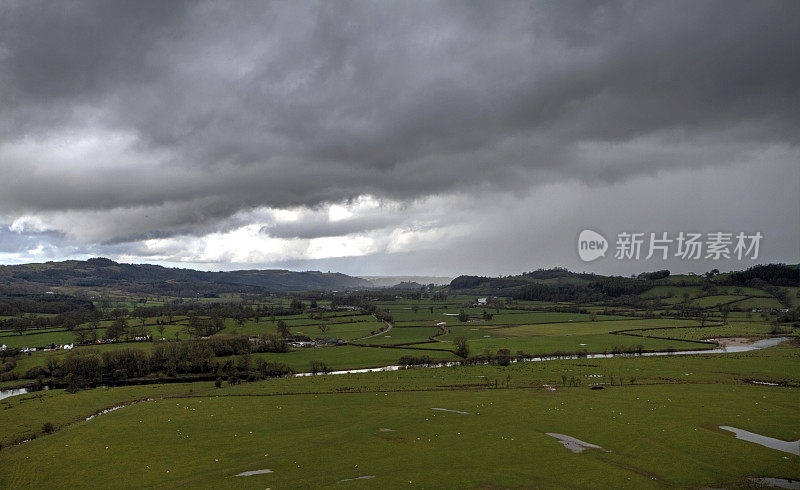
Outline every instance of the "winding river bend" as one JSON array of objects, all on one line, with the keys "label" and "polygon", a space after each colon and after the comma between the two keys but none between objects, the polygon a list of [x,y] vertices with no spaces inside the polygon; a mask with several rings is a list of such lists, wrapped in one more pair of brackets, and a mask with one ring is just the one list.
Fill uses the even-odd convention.
[{"label": "winding river bend", "polygon": [[[745,345],[739,345],[713,349],[684,351],[671,351],[649,352],[638,354],[590,354],[580,357],[576,356],[564,357],[535,357],[513,360],[510,362],[540,362],[564,359],[592,359],[639,356],[645,357],[652,356],[669,356],[703,354],[725,354],[747,352],[772,347],[790,339],[790,337],[774,337],[772,338],[764,339]],[[381,367],[334,371],[314,373],[308,372],[295,374],[294,377],[300,377],[322,375],[352,374],[388,371],[395,371],[408,368],[406,366],[390,365]],[[448,367],[459,365],[459,361],[421,365],[414,367],[421,368],[431,368]]]},{"label": "winding river bend", "polygon": [[[638,354],[589,354],[579,358],[584,359],[594,359],[639,356],[669,356],[703,354],[726,354],[753,351],[775,346],[789,339],[789,337],[775,337],[757,341],[746,345],[738,345],[721,348],[703,350],[650,352]],[[354,374],[376,372],[395,371],[408,368],[407,366],[395,365],[378,367],[313,373],[307,372],[294,374],[294,377],[300,377],[325,375]],[[578,355],[570,357],[535,357],[513,360],[510,362],[541,362],[562,359],[579,359]],[[0,390],[0,400],[13,396],[28,393],[34,391],[27,388],[17,388],[19,389]],[[459,365],[458,361],[414,366],[414,368],[431,368],[448,367]],[[48,389],[45,385],[44,389]]]}]

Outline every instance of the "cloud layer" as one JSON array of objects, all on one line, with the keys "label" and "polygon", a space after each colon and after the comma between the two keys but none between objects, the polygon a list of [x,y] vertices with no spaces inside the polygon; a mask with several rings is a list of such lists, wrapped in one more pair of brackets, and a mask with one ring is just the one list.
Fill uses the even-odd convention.
[{"label": "cloud layer", "polygon": [[0,215],[9,227],[6,253],[31,241],[66,256],[104,251],[123,257],[194,263],[281,263],[285,261],[382,254],[435,247],[448,235],[478,241],[480,233],[470,223],[501,220],[484,203],[502,202],[511,208],[536,202],[549,217],[581,200],[569,194],[547,203],[535,200],[538,190],[554,185],[574,190],[592,188],[616,189],[621,203],[633,182],[657,175],[687,175],[677,186],[691,186],[692,176],[710,169],[731,187],[755,167],[776,178],[800,159],[800,31],[796,27],[800,6],[797,2],[517,2],[467,4],[463,2],[340,2],[238,3],[235,8],[216,2],[7,2],[0,9],[0,169]]}]

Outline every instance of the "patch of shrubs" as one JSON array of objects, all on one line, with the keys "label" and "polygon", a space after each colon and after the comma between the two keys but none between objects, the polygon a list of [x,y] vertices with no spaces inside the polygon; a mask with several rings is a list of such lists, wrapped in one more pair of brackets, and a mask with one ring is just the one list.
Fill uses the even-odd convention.
[{"label": "patch of shrubs", "polygon": [[279,362],[272,362],[261,359],[256,360],[256,368],[258,373],[265,377],[279,377],[291,375],[295,373],[295,370],[287,364]]},{"label": "patch of shrubs", "polygon": [[4,373],[9,372],[16,368],[17,363],[16,363],[15,359],[9,357],[4,360],[4,361],[0,366],[0,373]]},{"label": "patch of shrubs", "polygon": [[25,378],[36,379],[43,378],[49,375],[49,372],[44,367],[40,366],[34,366],[26,371],[24,376]]},{"label": "patch of shrubs", "polygon": [[207,341],[214,355],[218,357],[251,353],[251,345],[248,337],[241,335],[216,335],[209,338]]},{"label": "patch of shrubs", "polygon": [[504,366],[510,365],[513,360],[518,357],[521,358],[528,356],[519,350],[516,356],[512,355],[510,349],[499,349],[495,355],[487,349],[483,354],[471,356],[461,362],[465,365],[490,364],[494,364]]},{"label": "patch of shrubs", "polygon": [[326,373],[330,371],[327,365],[323,361],[312,360],[310,364],[311,372],[315,374],[320,373]]},{"label": "patch of shrubs", "polygon": [[404,366],[419,365],[423,365],[430,364],[434,361],[427,355],[423,355],[419,357],[414,356],[410,355],[402,355],[398,361],[399,364]]},{"label": "patch of shrubs", "polygon": [[614,355],[625,354],[640,354],[644,352],[644,346],[640,344],[636,346],[627,347],[627,346],[620,345],[613,347],[610,353]]},{"label": "patch of shrubs", "polygon": [[509,349],[499,349],[496,355],[494,360],[496,364],[503,366],[509,366],[513,358]]}]

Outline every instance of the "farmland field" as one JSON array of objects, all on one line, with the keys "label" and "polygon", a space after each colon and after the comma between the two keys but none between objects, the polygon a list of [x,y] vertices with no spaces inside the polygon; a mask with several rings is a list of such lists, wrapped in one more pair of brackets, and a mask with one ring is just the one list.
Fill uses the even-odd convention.
[{"label": "farmland field", "polygon": [[[0,399],[0,487],[25,488],[57,485],[60,475],[70,472],[77,486],[310,488],[327,487],[513,488],[530,487],[748,487],[753,477],[800,478],[798,456],[739,440],[719,426],[731,426],[788,442],[799,439],[800,325],[781,319],[782,300],[758,288],[719,286],[693,280],[687,283],[664,281],[628,303],[521,301],[465,295],[452,295],[437,301],[396,296],[339,312],[324,298],[312,306],[292,298],[192,300],[188,308],[168,299],[147,299],[148,309],[123,296],[99,320],[82,322],[73,330],[53,328],[3,329],[0,339],[9,348],[38,347],[5,359],[0,388],[49,386],[53,388]],[[717,346],[702,339],[721,339],[742,344],[772,337],[790,338],[771,348],[747,352],[703,353]],[[548,432],[584,442],[590,448],[575,454]],[[399,365],[400,370],[328,375],[323,373]],[[82,384],[62,374],[68,368],[79,376],[97,375]],[[116,340],[106,338],[120,324],[129,332]],[[679,351],[693,354],[638,356],[642,352],[673,353]],[[84,343],[67,351],[57,347],[83,339]],[[90,334],[101,338],[101,344],[84,341]]]},{"label": "farmland field", "polygon": [[[57,407],[60,397],[78,397],[84,401],[67,405],[65,412],[51,411],[50,416],[66,426],[55,433],[0,452],[0,485],[17,488],[53,484],[65,471],[78,472],[83,486],[93,487],[123,475],[127,486],[175,486],[318,487],[368,475],[375,479],[344,482],[351,485],[432,487],[469,486],[523,487],[531,484],[593,486],[610,481],[621,487],[743,485],[751,475],[800,479],[797,457],[742,441],[719,429],[719,425],[731,425],[787,441],[800,438],[796,388],[746,385],[736,381],[736,372],[748,373],[753,365],[779,364],[759,374],[763,379],[800,379],[796,348],[782,346],[764,351],[723,357],[711,355],[677,359],[595,359],[589,367],[577,360],[519,364],[504,368],[482,366],[344,376],[323,376],[252,383],[217,389],[206,384],[97,390],[71,395],[60,391],[44,393],[44,403],[31,399],[4,402],[7,426],[22,434],[39,422],[20,419],[19,411],[32,402]],[[622,386],[608,386],[602,391],[560,385],[563,372],[590,382],[596,372],[608,384],[611,375],[624,380]],[[602,447],[573,455],[547,432],[566,434]],[[81,418],[128,399],[155,398],[86,421]],[[245,478],[233,475],[262,468],[273,472]],[[431,460],[443,465],[443,471],[430,472]],[[500,379],[499,387],[481,383],[483,379]],[[97,468],[83,470],[91,461]]]}]

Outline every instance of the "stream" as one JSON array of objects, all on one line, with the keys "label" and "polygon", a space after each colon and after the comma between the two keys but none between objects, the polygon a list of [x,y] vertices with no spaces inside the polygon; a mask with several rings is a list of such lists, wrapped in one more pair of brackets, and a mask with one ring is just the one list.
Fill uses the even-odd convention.
[{"label": "stream", "polygon": [[[650,352],[638,354],[589,354],[583,357],[574,356],[557,358],[553,357],[536,357],[512,360],[511,362],[540,362],[561,359],[594,359],[639,356],[664,356],[706,354],[717,354],[738,353],[758,350],[775,346],[789,339],[789,337],[775,337],[757,341],[747,345],[730,346],[721,348],[703,350]],[[323,375],[358,374],[362,373],[395,371],[408,368],[408,366],[394,365],[380,367],[332,371],[315,373],[307,372],[294,374],[294,377],[301,377]],[[0,390],[0,400],[13,396],[28,393],[36,390],[24,388]],[[413,366],[417,368],[430,368],[449,367],[459,365],[460,361]],[[43,389],[47,391],[46,385]]]},{"label": "stream", "polygon": [[[790,339],[789,337],[775,337],[757,341],[747,345],[732,346],[713,349],[685,351],[672,351],[650,352],[638,354],[591,354],[581,357],[577,356],[565,357],[534,357],[514,360],[510,362],[540,362],[564,359],[592,359],[639,356],[663,356],[705,354],[722,354],[747,352],[772,347]],[[293,376],[298,377],[321,375],[353,374],[388,371],[395,371],[408,368],[408,366],[390,365],[381,367],[333,371],[313,373],[309,372],[297,373]],[[418,367],[431,368],[448,367],[459,365],[460,361],[412,366],[410,368]]]}]

